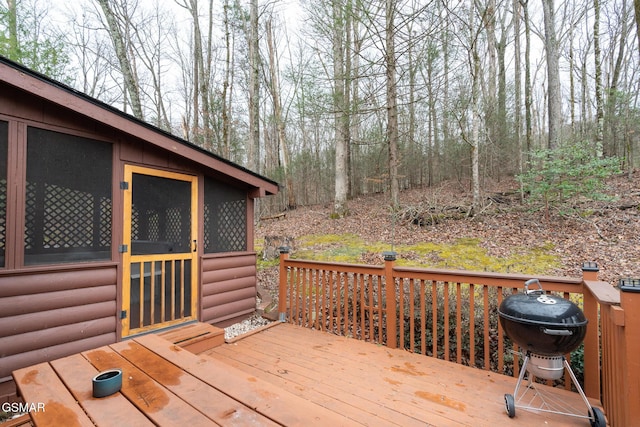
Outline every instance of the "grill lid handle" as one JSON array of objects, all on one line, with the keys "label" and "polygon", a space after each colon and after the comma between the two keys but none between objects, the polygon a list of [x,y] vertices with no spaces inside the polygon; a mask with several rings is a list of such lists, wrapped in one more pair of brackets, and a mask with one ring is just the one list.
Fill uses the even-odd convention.
[{"label": "grill lid handle", "polygon": [[[538,279],[534,278],[535,279],[530,279],[525,282],[525,294],[528,295],[542,294],[545,292],[544,291]],[[529,290],[529,286],[536,283],[537,283],[539,289]]]},{"label": "grill lid handle", "polygon": [[564,329],[548,329],[543,327],[541,328],[540,328],[542,332],[548,335],[557,336],[570,336],[574,333],[570,330]]}]

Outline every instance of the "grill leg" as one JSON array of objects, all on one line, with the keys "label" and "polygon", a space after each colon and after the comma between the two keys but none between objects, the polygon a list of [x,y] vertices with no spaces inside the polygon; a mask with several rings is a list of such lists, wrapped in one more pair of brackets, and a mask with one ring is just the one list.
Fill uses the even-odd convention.
[{"label": "grill leg", "polygon": [[570,365],[566,358],[563,357],[565,367],[569,373],[573,383],[581,396],[584,402],[588,409],[590,417],[591,418],[593,413],[593,409],[588,400],[574,373],[570,366]]},{"label": "grill leg", "polygon": [[527,352],[521,368],[520,374],[517,381],[514,393],[514,397],[517,402],[518,399],[518,394],[521,383],[523,380],[526,373],[526,369],[529,361],[529,353]]}]

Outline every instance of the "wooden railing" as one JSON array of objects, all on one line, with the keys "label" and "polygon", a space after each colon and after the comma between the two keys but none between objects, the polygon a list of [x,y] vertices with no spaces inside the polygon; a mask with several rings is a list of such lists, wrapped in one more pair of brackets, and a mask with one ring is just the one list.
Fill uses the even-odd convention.
[{"label": "wooden railing", "polygon": [[[287,251],[281,251],[279,312],[281,320],[307,327],[373,342],[394,348],[399,347],[429,356],[517,377],[519,352],[504,334],[499,323],[497,308],[506,296],[520,291],[530,276],[511,274],[410,268],[395,266],[395,253],[385,253],[385,266],[358,265],[289,259]],[[615,296],[620,293],[609,284],[597,280],[597,266],[588,262],[583,268],[583,278],[537,277],[545,291],[556,293],[577,303],[591,322],[583,346],[583,388],[588,397],[602,400],[610,425],[626,425],[625,420],[638,419],[638,405],[631,403],[640,399],[640,346],[637,342],[640,335],[640,294],[630,295],[629,302],[616,303]],[[567,376],[566,387],[572,385]]]},{"label": "wooden railing", "polygon": [[598,302],[600,309],[600,318],[602,387],[601,400],[611,426],[624,426],[635,425],[640,417],[640,285],[637,280],[634,286],[627,288],[622,280],[621,291],[604,282],[597,281],[597,277],[585,277],[585,285],[588,290],[587,294]]}]

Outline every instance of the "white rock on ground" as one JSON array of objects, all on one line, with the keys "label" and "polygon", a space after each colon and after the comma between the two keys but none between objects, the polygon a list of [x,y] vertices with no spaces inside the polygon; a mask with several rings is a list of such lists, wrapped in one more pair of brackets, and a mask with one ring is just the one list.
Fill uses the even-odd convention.
[{"label": "white rock on ground", "polygon": [[241,322],[232,325],[224,329],[225,331],[225,339],[230,339],[248,332],[259,327],[272,323],[268,320],[259,315],[253,315],[253,316]]}]

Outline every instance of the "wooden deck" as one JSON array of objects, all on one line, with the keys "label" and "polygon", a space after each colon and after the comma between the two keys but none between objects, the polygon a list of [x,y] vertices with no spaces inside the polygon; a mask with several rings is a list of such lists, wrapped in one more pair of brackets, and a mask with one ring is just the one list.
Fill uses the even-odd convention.
[{"label": "wooden deck", "polygon": [[[272,385],[274,390],[284,390],[348,418],[353,425],[446,426],[468,425],[473,426],[589,426],[589,420],[558,414],[528,411],[518,408],[514,419],[507,417],[504,404],[504,393],[513,393],[517,379],[428,357],[283,323],[276,325],[237,341],[203,352],[218,361],[244,371],[254,379]],[[541,386],[556,401],[563,401],[578,412],[586,415],[588,409],[578,394],[559,389]]]}]

